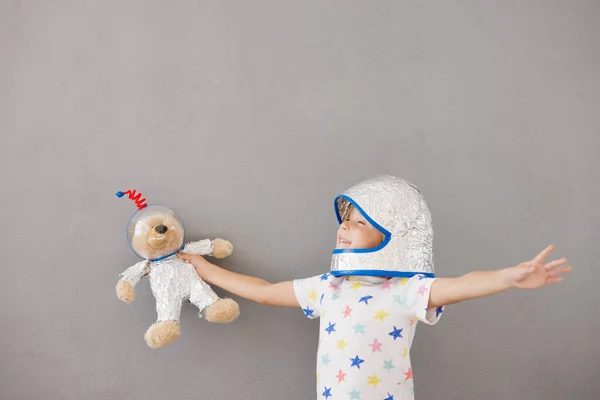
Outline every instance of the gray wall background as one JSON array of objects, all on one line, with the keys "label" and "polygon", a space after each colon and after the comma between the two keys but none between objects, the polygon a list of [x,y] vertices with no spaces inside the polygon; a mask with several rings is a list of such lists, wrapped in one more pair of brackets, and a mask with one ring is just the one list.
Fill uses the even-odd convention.
[{"label": "gray wall background", "polygon": [[327,271],[337,229],[331,200],[343,189],[379,172],[401,176],[421,187],[434,216],[436,274],[454,277],[476,269],[503,268],[531,258],[550,243],[557,245],[554,257],[567,256],[576,269],[565,283],[534,291],[515,291],[450,307],[438,326],[419,326],[412,353],[417,399],[597,399],[600,395],[600,330],[597,283],[600,147],[600,5],[597,1],[525,2],[294,1],[4,1],[0,2],[0,180],[2,191],[0,214],[0,399],[313,399],[318,324],[304,319],[302,311],[254,305],[239,298],[243,314],[234,325],[212,325],[197,318],[193,306],[183,306],[181,339],[158,352],[146,347],[142,335],[155,318],[154,303],[147,280],[137,286],[138,297],[131,306],[118,301],[113,290],[119,273],[136,261],[122,234],[135,205],[115,197],[115,191],[136,188],[152,202],[168,204],[185,218],[190,239],[225,237],[235,244],[235,254],[218,264],[274,281],[310,276]]}]

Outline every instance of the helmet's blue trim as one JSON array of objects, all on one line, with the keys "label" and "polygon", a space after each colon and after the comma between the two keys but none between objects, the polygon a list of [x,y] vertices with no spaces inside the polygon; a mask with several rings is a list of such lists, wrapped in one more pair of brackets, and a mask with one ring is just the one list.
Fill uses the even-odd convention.
[{"label": "helmet's blue trim", "polygon": [[174,255],[178,253],[183,249],[185,245],[183,243],[182,245],[177,251],[167,255],[154,259],[147,260],[153,262],[160,261],[173,256]]},{"label": "helmet's blue trim", "polygon": [[402,277],[409,278],[420,275],[430,278],[435,278],[435,273],[415,272],[394,271],[378,270],[358,270],[352,271],[346,270],[348,271],[330,271],[330,274],[337,277],[348,276],[371,276],[394,277]]},{"label": "helmet's blue trim", "polygon": [[391,233],[376,222],[356,203],[353,199],[346,195],[338,195],[334,200],[334,205],[336,217],[339,223],[342,224],[342,219],[339,213],[338,204],[338,199],[344,199],[353,205],[365,218],[368,222],[382,233],[385,235],[384,239],[378,246],[371,248],[345,249],[334,249],[332,254],[347,253],[369,253],[378,251],[382,249],[390,242],[392,235]]}]

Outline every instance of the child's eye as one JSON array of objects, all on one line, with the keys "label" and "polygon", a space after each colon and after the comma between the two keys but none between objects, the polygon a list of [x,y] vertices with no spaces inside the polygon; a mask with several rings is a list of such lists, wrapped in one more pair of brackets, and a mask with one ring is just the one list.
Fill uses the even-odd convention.
[{"label": "child's eye", "polygon": [[363,225],[364,225],[366,224],[362,221],[358,221],[358,224]]}]

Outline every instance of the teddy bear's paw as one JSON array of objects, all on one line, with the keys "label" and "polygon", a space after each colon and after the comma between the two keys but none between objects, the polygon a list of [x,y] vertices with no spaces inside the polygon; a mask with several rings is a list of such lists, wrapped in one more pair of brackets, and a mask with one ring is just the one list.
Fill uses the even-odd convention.
[{"label": "teddy bear's paw", "polygon": [[144,338],[148,346],[152,348],[159,348],[171,343],[177,339],[180,335],[180,327],[177,321],[163,321],[154,324],[148,329],[144,336]]},{"label": "teddy bear's paw", "polygon": [[218,323],[228,323],[234,321],[240,315],[240,311],[238,303],[231,299],[220,299],[205,309],[204,314],[205,319],[211,322]]},{"label": "teddy bear's paw", "polygon": [[119,280],[116,287],[116,292],[119,299],[127,303],[131,303],[135,298],[135,291],[132,285],[128,282],[123,280]]},{"label": "teddy bear's paw", "polygon": [[223,239],[217,238],[213,240],[213,256],[217,258],[224,258],[228,256],[232,253],[233,249],[232,243]]}]

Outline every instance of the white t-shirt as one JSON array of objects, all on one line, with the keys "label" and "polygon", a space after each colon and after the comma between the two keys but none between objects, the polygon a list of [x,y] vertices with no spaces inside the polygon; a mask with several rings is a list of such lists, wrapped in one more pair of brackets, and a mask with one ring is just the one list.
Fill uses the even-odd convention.
[{"label": "white t-shirt", "polygon": [[311,319],[321,317],[317,364],[317,398],[328,400],[399,400],[414,399],[413,374],[410,359],[410,350],[417,322],[421,321],[431,325],[438,322],[444,307],[428,309],[429,290],[435,278],[418,275],[408,278],[336,277],[328,274],[293,281],[295,294],[306,316]]}]

